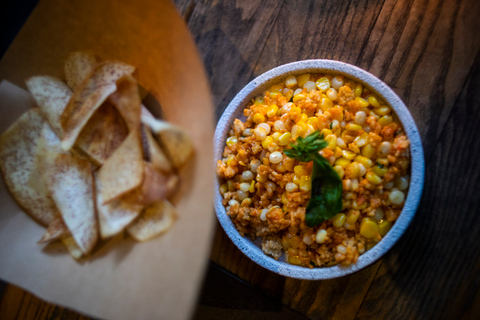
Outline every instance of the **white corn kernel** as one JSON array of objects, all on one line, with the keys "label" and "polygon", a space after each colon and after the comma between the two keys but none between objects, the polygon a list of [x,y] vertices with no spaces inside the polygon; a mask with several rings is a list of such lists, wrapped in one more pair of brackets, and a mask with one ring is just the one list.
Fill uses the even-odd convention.
[{"label": "white corn kernel", "polygon": [[242,135],[245,136],[250,136],[254,133],[253,132],[251,128],[248,128],[244,130]]},{"label": "white corn kernel", "polygon": [[285,187],[286,191],[289,192],[294,192],[298,190],[298,188],[297,184],[296,184],[292,182],[288,182]]},{"label": "white corn kernel", "polygon": [[234,199],[232,199],[228,202],[229,206],[234,206],[235,205],[240,203],[236,200]]},{"label": "white corn kernel", "polygon": [[391,149],[392,146],[390,142],[386,141],[385,141],[381,143],[379,147],[379,155],[380,157],[384,157],[388,155],[390,153]]},{"label": "white corn kernel", "polygon": [[244,182],[240,184],[239,189],[243,192],[248,192],[250,187],[250,183],[246,182]]},{"label": "white corn kernel", "polygon": [[266,221],[267,219],[266,215],[268,211],[268,209],[263,209],[261,213],[260,218],[262,221]]},{"label": "white corn kernel", "polygon": [[287,77],[285,81],[285,86],[288,88],[292,88],[297,85],[297,80],[295,76],[291,75]]},{"label": "white corn kernel", "polygon": [[[242,201],[248,197],[248,192],[243,192],[245,191],[239,190],[237,191],[237,195],[240,200],[241,201]],[[247,190],[248,191],[248,187]]]},{"label": "white corn kernel", "polygon": [[281,152],[275,151],[276,152],[272,152],[269,157],[270,162],[274,164],[280,163],[283,159],[283,154]]},{"label": "white corn kernel", "polygon": [[326,94],[329,99],[333,101],[337,99],[338,95],[338,94],[335,88],[329,88],[326,93]]},{"label": "white corn kernel", "polygon": [[336,89],[338,89],[344,85],[344,81],[342,77],[334,77],[331,82],[332,87]]},{"label": "white corn kernel", "polygon": [[316,238],[316,242],[320,244],[325,242],[326,237],[327,235],[327,231],[323,229],[321,229],[317,231]]},{"label": "white corn kernel", "polygon": [[346,254],[347,250],[345,246],[343,245],[338,245],[337,247],[337,251],[342,254]]},{"label": "white corn kernel", "polygon": [[285,129],[285,125],[283,121],[279,120],[277,120],[276,122],[275,120],[274,126],[274,130],[277,131],[284,131]]},{"label": "white corn kernel", "polygon": [[270,134],[271,129],[269,124],[265,123],[261,123],[257,125],[257,128],[263,128],[268,136],[269,132]]},{"label": "white corn kernel", "polygon": [[249,181],[253,179],[253,175],[252,171],[247,170],[243,172],[242,173],[242,179],[245,181]]},{"label": "white corn kernel", "polygon": [[360,125],[363,125],[365,123],[366,117],[366,113],[363,111],[359,111],[357,112],[356,112],[354,121],[356,121],[354,122]]},{"label": "white corn kernel", "polygon": [[396,178],[395,183],[394,183],[396,188],[401,191],[407,190],[409,182],[407,177],[405,175],[404,177],[400,177]]},{"label": "white corn kernel", "polygon": [[403,192],[398,190],[399,189],[392,189],[392,190],[389,195],[389,200],[394,204],[398,205],[402,204],[405,198],[405,196]]},{"label": "white corn kernel", "polygon": [[360,163],[359,164],[359,176],[362,177],[366,174],[366,169],[364,165]]}]

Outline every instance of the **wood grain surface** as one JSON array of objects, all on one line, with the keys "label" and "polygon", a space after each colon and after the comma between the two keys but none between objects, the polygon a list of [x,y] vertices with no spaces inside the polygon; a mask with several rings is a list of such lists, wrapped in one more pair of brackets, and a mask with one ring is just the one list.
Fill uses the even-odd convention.
[{"label": "wood grain surface", "polygon": [[[218,224],[212,249],[211,260],[274,299],[312,319],[480,319],[480,199],[478,192],[480,185],[480,35],[480,2],[476,0],[445,0],[311,1],[303,0],[291,1],[175,0],[175,4],[187,23],[205,64],[216,108],[217,120],[234,95],[253,78],[276,66],[293,61],[316,58],[333,59],[354,64],[372,73],[387,83],[407,105],[419,128],[424,146],[426,165],[426,179],[422,201],[413,222],[399,242],[381,261],[353,275],[328,281],[304,281],[282,277],[259,267],[243,255],[232,243]],[[16,287],[3,283],[0,287],[0,319],[85,319],[74,312],[45,303]],[[204,319],[225,318],[226,313],[201,313]],[[245,314],[234,319],[249,318]]]}]

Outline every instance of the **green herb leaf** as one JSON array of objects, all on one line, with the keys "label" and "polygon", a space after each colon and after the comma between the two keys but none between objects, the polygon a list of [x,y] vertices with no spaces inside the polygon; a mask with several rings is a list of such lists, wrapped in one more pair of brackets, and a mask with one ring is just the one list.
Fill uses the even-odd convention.
[{"label": "green herb leaf", "polygon": [[331,218],[339,212],[342,208],[342,196],[343,188],[341,180],[336,172],[325,158],[318,153],[321,149],[325,148],[328,144],[318,130],[305,138],[298,138],[296,144],[291,144],[292,149],[287,149],[283,151],[288,157],[296,159],[303,162],[313,161],[311,198],[306,209],[306,215],[305,219],[307,226],[314,227],[320,224],[324,221]]}]

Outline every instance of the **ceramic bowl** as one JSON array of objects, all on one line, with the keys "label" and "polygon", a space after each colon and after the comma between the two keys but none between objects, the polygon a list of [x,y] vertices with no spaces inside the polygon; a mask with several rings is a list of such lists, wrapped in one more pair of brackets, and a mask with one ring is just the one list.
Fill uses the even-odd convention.
[{"label": "ceramic bowl", "polygon": [[283,80],[289,75],[298,75],[306,73],[321,73],[338,74],[359,82],[366,86],[388,104],[394,111],[402,124],[410,142],[411,161],[410,184],[404,208],[392,228],[380,242],[359,257],[356,263],[346,267],[340,265],[312,269],[293,265],[286,263],[283,256],[277,261],[262,252],[260,239],[253,241],[248,237],[243,237],[239,234],[222,204],[222,197],[219,191],[219,179],[215,178],[215,194],[214,203],[218,219],[227,234],[237,247],[248,257],[261,266],[280,275],[294,278],[311,280],[330,279],[339,277],[354,273],[372,264],[383,256],[401,237],[412,220],[414,216],[420,201],[424,182],[424,158],[421,140],[417,127],[410,113],[405,105],[392,89],[373,75],[355,66],[342,62],[330,60],[304,60],[283,65],[266,72],[256,78],[248,84],[238,93],[225,110],[217,125],[214,137],[214,156],[215,162],[221,159],[228,132],[235,118],[246,119],[243,115],[243,110],[251,99],[260,94],[272,85]]}]

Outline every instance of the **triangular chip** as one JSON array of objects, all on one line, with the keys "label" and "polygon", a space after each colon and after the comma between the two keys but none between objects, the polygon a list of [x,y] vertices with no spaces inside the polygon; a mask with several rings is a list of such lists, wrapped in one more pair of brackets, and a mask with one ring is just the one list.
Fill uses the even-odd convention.
[{"label": "triangular chip", "polygon": [[143,211],[140,216],[127,228],[127,232],[137,241],[146,241],[158,236],[169,230],[173,225],[177,217],[176,209],[166,200],[162,200],[154,203]]},{"label": "triangular chip", "polygon": [[183,128],[155,118],[148,112],[142,110],[142,122],[148,126],[149,126],[160,145],[165,151],[174,167],[179,168],[183,166],[191,157],[194,150],[192,141],[188,133]]},{"label": "triangular chip", "polygon": [[140,128],[141,120],[141,107],[142,107],[138,89],[138,83],[132,76],[126,75],[121,78],[116,82],[117,90],[109,97],[109,101],[115,106],[122,116],[127,124],[130,131],[137,130]]},{"label": "triangular chip", "polygon": [[33,96],[42,113],[58,137],[63,137],[63,130],[60,121],[60,117],[64,110],[72,95],[72,92],[68,86],[60,79],[50,76],[35,76],[30,78],[26,81],[26,85]]},{"label": "triangular chip", "polygon": [[107,204],[103,204],[103,199],[101,193],[102,187],[100,179],[96,176],[97,208],[98,218],[101,237],[104,239],[112,236],[120,232],[138,216],[144,207],[144,206],[133,201],[123,200],[123,198],[115,200]]},{"label": "triangular chip", "polygon": [[65,150],[69,150],[74,144],[83,128],[93,114],[108,97],[111,94],[116,91],[116,86],[115,82],[120,78],[125,75],[133,73],[135,67],[119,62],[104,62],[98,64],[77,89],[76,89],[61,116],[60,120],[64,133],[62,141],[62,145]]},{"label": "triangular chip", "polygon": [[59,154],[55,159],[53,165],[47,178],[47,184],[54,200],[60,212],[62,218],[79,247],[84,254],[89,253],[97,241],[98,237],[98,231],[94,203],[94,190],[92,168],[91,163],[87,160],[79,159],[67,154]]},{"label": "triangular chip", "polygon": [[55,204],[46,194],[45,190],[40,190],[33,188],[28,184],[31,176],[36,171],[36,164],[35,160],[38,144],[40,137],[46,135],[45,140],[56,139],[56,136],[46,121],[42,116],[38,108],[34,108],[23,114],[0,138],[0,166],[7,186],[16,200],[23,209],[36,220],[47,227],[59,213]]},{"label": "triangular chip", "polygon": [[145,134],[146,145],[148,156],[148,160],[155,169],[160,171],[167,172],[172,172],[172,167],[167,157],[154,138],[148,126],[143,128],[145,129],[141,132]]},{"label": "triangular chip", "polygon": [[76,142],[76,147],[80,148],[88,157],[98,165],[102,165],[107,160],[126,138],[128,134],[128,129],[125,122],[119,112],[109,102],[105,102],[92,116],[80,134]]},{"label": "triangular chip", "polygon": [[83,256],[83,253],[81,249],[78,245],[75,240],[71,235],[70,233],[61,237],[61,240],[65,246],[68,250],[72,257],[78,260],[79,259]]},{"label": "triangular chip", "polygon": [[70,233],[68,229],[68,228],[63,221],[59,215],[50,225],[49,225],[45,233],[42,238],[37,242],[40,243],[44,243],[52,241],[59,239],[63,236],[71,234]]},{"label": "triangular chip", "polygon": [[102,187],[102,191],[103,205],[116,199],[140,186],[143,180],[144,171],[143,150],[139,130],[130,132],[130,133],[120,146],[104,164],[100,169],[98,176],[101,181]]},{"label": "triangular chip", "polygon": [[67,85],[73,90],[75,90],[89,74],[93,69],[97,63],[97,59],[94,54],[89,53],[85,52],[72,52],[68,56],[64,66],[65,73]]}]

